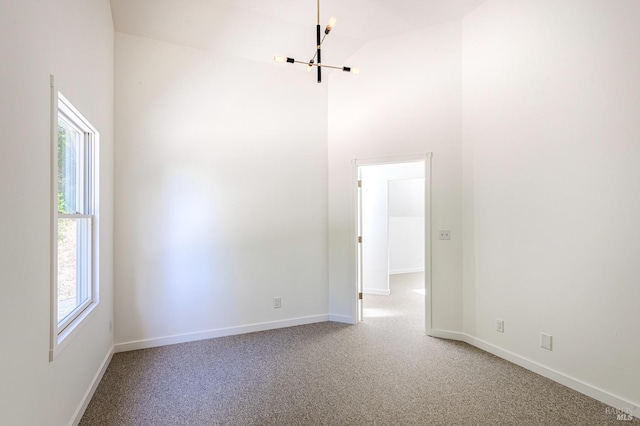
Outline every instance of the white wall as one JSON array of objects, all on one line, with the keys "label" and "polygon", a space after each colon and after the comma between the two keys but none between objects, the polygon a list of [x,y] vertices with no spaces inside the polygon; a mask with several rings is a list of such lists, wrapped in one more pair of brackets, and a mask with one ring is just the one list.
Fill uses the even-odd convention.
[{"label": "white wall", "polygon": [[[318,85],[301,67],[258,63],[168,43],[117,33],[116,38],[116,280],[116,342],[120,344],[150,340],[142,346],[165,343],[168,336],[182,336],[182,340],[211,336],[214,331],[230,328],[234,330],[260,323],[283,325],[280,321],[304,318],[314,321],[326,320],[328,312],[327,263],[327,162],[326,137],[327,85]],[[282,296],[282,309],[273,309],[273,297]]]},{"label": "white wall", "polygon": [[455,231],[461,229],[461,62],[460,25],[459,21],[369,43],[348,61],[350,65],[362,67],[362,74],[354,76],[337,73],[330,76],[329,105],[329,263],[330,309],[335,318],[350,321],[355,320],[355,274],[356,260],[352,250],[354,206],[350,160],[432,152],[432,229],[450,229],[454,231],[454,240],[443,242],[434,238],[432,242],[433,312],[433,327],[446,330],[462,331],[462,244]]},{"label": "white wall", "polygon": [[[0,164],[0,289],[0,334],[2,341],[0,356],[0,423],[10,425],[62,425],[70,422],[99,370],[112,348],[112,338],[109,327],[113,312],[112,285],[112,248],[113,51],[113,31],[109,1],[43,1],[22,0],[0,2],[0,94],[0,126],[2,130]],[[50,98],[49,75],[55,74],[58,88],[100,132],[100,304],[79,333],[53,362],[49,362],[50,320],[50,230],[51,199]]]},{"label": "white wall", "polygon": [[[393,180],[402,179],[423,178],[425,173],[423,161],[419,163],[406,163],[364,166],[360,168],[360,175],[362,183],[362,254],[363,292],[368,294],[389,295],[390,291],[389,283],[390,263],[390,202],[389,185]],[[404,210],[402,205],[394,202],[395,211]],[[424,180],[422,180],[421,190],[424,195]],[[421,231],[424,233],[424,226]]]},{"label": "white wall", "polygon": [[389,234],[388,242],[389,246],[389,274],[398,274],[424,271],[424,232],[425,228],[424,207],[424,178],[420,179],[406,179],[389,181],[388,187],[389,197],[389,216],[388,220]]},{"label": "white wall", "polygon": [[424,172],[421,172],[420,178],[398,179],[388,181],[389,205],[388,216],[401,217],[416,217],[424,215]]},{"label": "white wall", "polygon": [[[480,339],[640,406],[640,342],[638,338],[640,285],[640,131],[640,2],[633,0],[566,0],[561,2],[548,0],[490,0],[463,20],[463,110],[465,153],[465,301],[465,331]],[[539,348],[540,331],[554,335],[554,351]],[[505,320],[505,334],[494,332],[495,317]]]},{"label": "white wall", "polygon": [[389,216],[389,275],[422,272],[424,271],[424,233],[425,229],[424,222],[424,216]]}]

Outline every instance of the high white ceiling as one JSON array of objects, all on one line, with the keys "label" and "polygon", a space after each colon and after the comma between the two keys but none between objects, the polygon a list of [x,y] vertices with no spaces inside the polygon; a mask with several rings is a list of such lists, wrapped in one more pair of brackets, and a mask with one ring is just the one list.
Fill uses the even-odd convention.
[{"label": "high white ceiling", "polygon": [[[228,54],[257,61],[271,61],[276,53],[307,61],[313,55],[315,46],[316,0],[111,0],[112,12],[116,31]],[[337,16],[337,25],[325,43],[323,51],[323,62],[339,65],[369,41],[379,38],[391,36],[461,18],[486,0],[321,0],[321,22],[323,27],[331,16]]]}]

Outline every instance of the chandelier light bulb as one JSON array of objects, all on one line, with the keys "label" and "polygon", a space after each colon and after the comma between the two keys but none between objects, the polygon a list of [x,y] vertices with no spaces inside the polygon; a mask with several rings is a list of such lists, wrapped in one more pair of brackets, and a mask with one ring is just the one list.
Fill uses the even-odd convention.
[{"label": "chandelier light bulb", "polygon": [[284,63],[286,59],[284,56],[282,56],[276,55],[278,56],[274,56],[274,61],[277,63]]},{"label": "chandelier light bulb", "polygon": [[325,30],[325,34],[329,34],[329,32],[333,29],[335,25],[337,20],[336,17],[331,17]]},{"label": "chandelier light bulb", "polygon": [[350,73],[355,74],[360,74],[361,71],[359,67],[353,67],[352,69],[351,67]]}]

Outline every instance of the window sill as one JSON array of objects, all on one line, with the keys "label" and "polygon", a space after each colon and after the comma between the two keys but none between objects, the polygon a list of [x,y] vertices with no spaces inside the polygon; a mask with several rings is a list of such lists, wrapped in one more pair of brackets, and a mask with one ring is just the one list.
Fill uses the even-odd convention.
[{"label": "window sill", "polygon": [[52,347],[49,354],[49,361],[51,362],[55,360],[69,344],[73,339],[73,337],[79,333],[84,327],[95,310],[99,302],[93,302],[83,312],[60,333],[54,336],[55,341],[52,342]]}]

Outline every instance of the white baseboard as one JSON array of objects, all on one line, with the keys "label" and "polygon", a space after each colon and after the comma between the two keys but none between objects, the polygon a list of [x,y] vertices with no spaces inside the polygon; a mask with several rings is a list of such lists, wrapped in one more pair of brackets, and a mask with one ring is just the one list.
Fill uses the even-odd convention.
[{"label": "white baseboard", "polygon": [[106,370],[110,363],[114,353],[114,349],[113,345],[108,352],[99,369],[82,399],[78,407],[74,413],[69,426],[77,426],[81,419],[98,386]]},{"label": "white baseboard", "polygon": [[162,346],[228,336],[269,330],[295,326],[329,321],[329,314],[296,318],[285,320],[253,324],[191,333],[161,337],[121,343],[115,344],[115,351],[116,353]]},{"label": "white baseboard", "polygon": [[351,317],[342,315],[336,315],[330,314],[329,317],[329,321],[342,323],[349,324],[357,324],[357,320]]},{"label": "white baseboard", "polygon": [[526,358],[470,335],[459,332],[455,332],[443,330],[432,329],[428,334],[429,336],[465,342],[484,351],[506,360],[588,396],[619,410],[624,413],[630,413],[635,417],[640,418],[640,404],[632,402],[594,386]]},{"label": "white baseboard", "polygon": [[403,274],[414,273],[424,272],[424,268],[423,267],[421,268],[397,269],[391,270],[389,270],[389,275]]},{"label": "white baseboard", "polygon": [[364,288],[363,291],[364,294],[379,295],[389,296],[391,292],[390,291],[390,290],[370,289]]},{"label": "white baseboard", "polygon": [[465,341],[465,336],[463,333],[445,330],[433,329],[429,331],[428,330],[427,335],[432,337],[460,341]]},{"label": "white baseboard", "polygon": [[633,413],[634,417],[640,417],[640,404],[631,402],[594,386],[528,359],[514,353],[472,336],[464,334],[464,341],[478,348],[497,356],[563,385],[615,408],[619,409],[627,413]]}]

